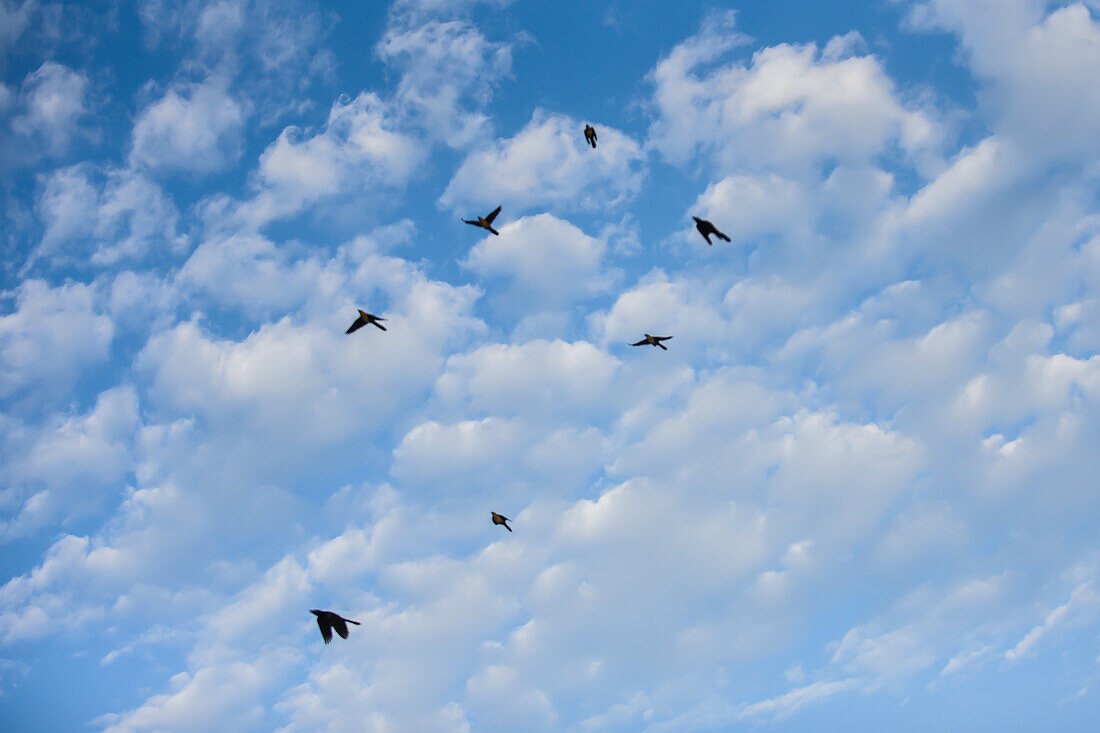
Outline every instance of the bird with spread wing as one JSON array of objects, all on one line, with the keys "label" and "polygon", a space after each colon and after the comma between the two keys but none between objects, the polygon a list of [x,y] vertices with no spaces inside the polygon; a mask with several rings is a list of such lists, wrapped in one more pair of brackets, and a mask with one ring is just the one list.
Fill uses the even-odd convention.
[{"label": "bird with spread wing", "polygon": [[671,336],[653,336],[649,334],[644,334],[645,338],[638,342],[630,344],[632,346],[652,345],[660,348],[667,351],[667,347],[660,342],[674,338]]},{"label": "bird with spread wing", "polygon": [[358,309],[359,316],[351,325],[347,330],[345,334],[350,334],[356,331],[366,325],[371,324],[386,332],[387,328],[379,322],[387,320],[366,312],[361,309]]},{"label": "bird with spread wing", "polygon": [[498,236],[499,232],[495,230],[492,226],[493,221],[501,211],[501,206],[499,206],[486,217],[479,217],[475,220],[462,219],[462,222],[485,229]]},{"label": "bird with spread wing", "polygon": [[346,623],[360,625],[359,622],[344,618],[333,612],[315,609],[310,610],[317,618],[318,625],[325,644],[331,643],[333,636],[333,628],[342,638],[347,640],[349,632]]}]

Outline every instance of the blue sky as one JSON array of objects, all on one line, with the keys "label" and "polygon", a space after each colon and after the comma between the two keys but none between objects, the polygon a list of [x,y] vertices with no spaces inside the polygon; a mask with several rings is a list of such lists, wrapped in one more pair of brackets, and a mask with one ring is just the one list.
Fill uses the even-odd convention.
[{"label": "blue sky", "polygon": [[[0,728],[22,731],[326,731],[1091,730],[1100,709],[1100,450],[1100,4],[1010,0],[712,3],[431,0],[336,4],[236,0],[71,4],[0,0],[0,248]],[[322,607],[361,621],[347,640],[324,646],[308,609]],[[343,335],[358,307],[383,315],[390,330]],[[460,223],[502,204],[498,238]],[[707,247],[691,216],[710,218],[733,240]],[[626,346],[647,332],[674,335],[667,352]],[[513,518],[513,535],[489,523],[490,509]],[[598,149],[584,145],[584,123],[597,127]]]}]

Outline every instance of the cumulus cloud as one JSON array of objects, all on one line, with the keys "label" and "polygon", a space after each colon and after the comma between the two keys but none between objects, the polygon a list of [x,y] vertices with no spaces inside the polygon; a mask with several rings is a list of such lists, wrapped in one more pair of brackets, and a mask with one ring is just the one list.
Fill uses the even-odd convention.
[{"label": "cumulus cloud", "polygon": [[604,258],[608,248],[604,239],[588,235],[572,224],[548,214],[541,214],[499,226],[500,236],[490,235],[475,244],[462,264],[485,279],[504,278],[509,285],[509,293],[504,297],[512,302],[514,307],[523,311],[566,306],[606,290],[614,282],[614,274],[607,269]]},{"label": "cumulus cloud", "polygon": [[211,77],[202,82],[175,86],[139,113],[133,129],[130,159],[134,165],[157,171],[177,170],[195,174],[203,174],[220,170],[235,162],[241,151],[243,130],[247,109],[229,91],[226,81],[217,77]]},{"label": "cumulus cloud", "polygon": [[500,202],[523,209],[535,206],[567,209],[600,209],[620,204],[634,196],[640,188],[644,174],[645,157],[640,145],[628,136],[610,127],[600,126],[598,147],[593,152],[582,139],[583,123],[567,116],[550,114],[542,110],[536,110],[530,122],[513,137],[470,153],[457,171],[439,201],[449,208],[494,206]]},{"label": "cumulus cloud", "polygon": [[105,490],[120,489],[118,485],[133,466],[132,441],[139,424],[137,396],[131,387],[117,387],[101,394],[94,407],[87,414],[54,419],[52,423],[39,430],[25,428],[10,434],[5,448],[9,456],[4,474],[10,487],[4,494],[20,493],[24,496],[22,508],[12,520],[0,525],[0,537],[8,538],[28,533],[47,523],[81,516],[98,509]]},{"label": "cumulus cloud", "polygon": [[[995,132],[1025,146],[1027,156],[1038,158],[1040,163],[1081,161],[1082,156],[1096,155],[1099,144],[1093,132],[1100,123],[1100,95],[1091,72],[1100,62],[1100,24],[1086,5],[1078,2],[1045,13],[1046,4],[1024,0],[1011,0],[995,7],[988,3],[968,3],[955,0],[933,0],[913,5],[910,18],[916,27],[945,29],[958,33],[970,67],[978,77],[990,83],[982,100],[989,106]],[[1050,119],[1064,120],[1053,135]]]},{"label": "cumulus cloud", "polygon": [[323,129],[305,137],[297,126],[286,128],[261,156],[256,176],[257,195],[242,204],[236,216],[251,226],[258,226],[273,220],[292,216],[306,207],[326,198],[387,189],[400,189],[406,184],[424,158],[424,151],[413,137],[401,131],[390,107],[375,94],[363,92],[354,98],[342,96],[334,102]]},{"label": "cumulus cloud", "polygon": [[490,130],[489,118],[482,110],[490,100],[497,83],[511,71],[512,47],[510,43],[490,41],[475,25],[465,20],[421,20],[398,15],[376,47],[376,52],[383,62],[399,71],[401,78],[396,91],[396,102],[413,123],[450,146],[463,147],[488,134]]},{"label": "cumulus cloud", "polygon": [[89,244],[95,248],[90,252],[90,262],[102,266],[143,257],[153,251],[159,254],[178,254],[187,244],[187,237],[179,231],[179,214],[173,202],[154,181],[130,169],[108,170],[101,183],[96,173],[88,164],[55,170],[45,181],[35,206],[46,227],[37,255],[63,262],[79,261],[88,254]]},{"label": "cumulus cloud", "polygon": [[649,144],[671,162],[682,165],[697,155],[705,157],[719,171],[768,168],[799,171],[827,160],[850,162],[871,160],[895,146],[910,156],[936,145],[941,132],[933,116],[898,99],[894,84],[875,57],[841,55],[842,46],[833,43],[824,54],[814,44],[802,45],[781,44],[755,51],[749,63],[718,64],[730,50],[749,41],[735,29],[734,13],[710,15],[699,34],[677,45],[651,72],[657,118],[649,130]]},{"label": "cumulus cloud", "polygon": [[20,93],[20,104],[23,110],[11,122],[13,130],[42,148],[45,153],[55,155],[65,152],[75,137],[81,132],[79,124],[89,112],[88,88],[89,80],[83,75],[61,64],[48,60],[24,79]]},{"label": "cumulus cloud", "polygon": [[16,309],[0,318],[0,354],[4,365],[0,373],[0,397],[18,403],[33,397],[50,401],[67,398],[74,384],[89,367],[101,363],[108,358],[115,330],[112,320],[98,309],[95,289],[77,282],[52,288],[42,280],[26,280],[16,290]]}]

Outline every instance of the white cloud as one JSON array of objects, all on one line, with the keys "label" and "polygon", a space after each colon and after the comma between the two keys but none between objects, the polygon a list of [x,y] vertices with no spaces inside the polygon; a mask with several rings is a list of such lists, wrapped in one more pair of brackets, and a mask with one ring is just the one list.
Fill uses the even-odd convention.
[{"label": "white cloud", "polygon": [[1031,654],[1044,636],[1061,627],[1080,622],[1082,616],[1093,616],[1100,607],[1100,596],[1093,587],[1091,582],[1086,582],[1075,588],[1067,602],[1048,613],[1042,624],[1033,627],[1015,646],[1004,653],[1004,658],[1010,662],[1015,662]]},{"label": "white cloud", "polygon": [[13,454],[4,472],[6,479],[16,486],[22,486],[27,497],[20,512],[8,522],[0,524],[0,537],[26,534],[49,522],[83,516],[99,507],[105,489],[121,489],[117,485],[132,466],[131,443],[138,425],[137,397],[131,387],[117,387],[102,393],[88,414],[55,419],[49,424],[33,435],[8,437],[17,446],[8,446]]},{"label": "white cloud", "polygon": [[133,129],[130,159],[135,166],[148,168],[155,171],[178,170],[199,174],[221,170],[236,161],[241,152],[243,128],[247,112],[247,103],[242,105],[229,90],[226,80],[213,76],[200,83],[182,84],[172,87],[160,98],[139,113]]},{"label": "white cloud", "polygon": [[9,47],[15,44],[25,30],[36,7],[36,0],[24,0],[17,4],[14,0],[9,4],[8,0],[3,0],[0,4],[0,60],[1,62]]},{"label": "white cloud", "polygon": [[179,232],[178,213],[173,203],[156,183],[130,169],[108,170],[103,185],[97,186],[89,165],[79,165],[54,171],[46,181],[36,203],[36,210],[45,223],[45,233],[36,255],[44,255],[64,262],[81,261],[89,241],[95,245],[89,261],[101,266],[144,257],[152,250],[158,254],[178,254],[187,244],[187,237]]},{"label": "white cloud", "polygon": [[645,172],[645,157],[640,145],[625,134],[606,126],[598,127],[598,146],[594,151],[582,140],[583,123],[567,116],[550,114],[536,109],[530,122],[513,137],[469,153],[439,200],[449,208],[494,206],[501,203],[522,209],[547,206],[565,209],[603,209],[620,204],[632,198],[640,189]]},{"label": "white cloud", "polygon": [[604,239],[590,236],[572,224],[547,213],[501,225],[498,221],[499,236],[489,234],[473,247],[462,264],[487,280],[504,277],[508,285],[508,293],[504,297],[509,301],[512,312],[522,313],[543,308],[564,307],[604,291],[612,284],[614,275],[604,267],[607,245]]},{"label": "white cloud", "polygon": [[373,93],[363,92],[354,98],[340,97],[334,102],[323,129],[303,139],[301,130],[295,127],[286,128],[261,156],[256,177],[258,192],[254,198],[244,203],[238,215],[249,225],[258,226],[270,221],[292,216],[304,208],[328,197],[404,187],[424,159],[425,153],[417,139],[399,131],[399,123],[389,106]]},{"label": "white cloud", "polygon": [[23,111],[11,121],[15,133],[25,136],[44,148],[45,153],[56,155],[65,152],[80,131],[79,123],[89,112],[87,99],[89,82],[85,76],[63,65],[48,60],[24,79],[20,95]]},{"label": "white cloud", "polygon": [[[1025,146],[1028,157],[1041,164],[1061,161],[1075,163],[1100,150],[1094,131],[1100,123],[1100,96],[1093,71],[1100,63],[1100,24],[1084,4],[1077,2],[1046,12],[1048,3],[1031,0],[1009,0],[999,3],[974,3],[955,0],[932,0],[914,6],[911,14],[917,26],[945,28],[958,34],[970,67],[981,80],[989,82],[982,101],[988,106],[995,132]],[[1050,127],[1050,119],[1063,120],[1055,133]]]},{"label": "white cloud", "polygon": [[942,134],[936,121],[926,112],[903,103],[878,60],[871,56],[839,56],[835,42],[827,55],[820,53],[816,46],[781,44],[756,51],[749,63],[717,64],[729,50],[748,41],[735,30],[734,12],[710,15],[699,34],[676,46],[651,72],[657,116],[649,131],[649,144],[674,164],[683,165],[697,155],[707,158],[718,171],[763,168],[799,172],[830,159],[848,163],[871,160],[896,146],[909,156],[936,147]]},{"label": "white cloud", "polygon": [[170,730],[186,730],[198,733],[224,731],[227,727],[239,731],[261,730],[265,727],[266,712],[258,697],[274,681],[281,679],[298,657],[297,652],[281,648],[265,655],[255,663],[228,661],[204,667],[193,674],[181,672],[171,679],[171,692],[152,696],[140,707],[127,713],[104,716],[94,721],[104,726],[105,733],[134,733]]},{"label": "white cloud", "polygon": [[426,21],[398,16],[374,49],[384,63],[397,69],[402,74],[396,93],[396,103],[414,124],[452,147],[464,147],[489,134],[489,118],[482,110],[489,101],[498,82],[510,72],[512,60],[512,46],[508,43],[489,41],[477,27],[465,20]]},{"label": "white cloud", "polygon": [[436,395],[444,405],[462,406],[471,414],[521,415],[553,418],[574,415],[598,414],[606,410],[614,397],[608,394],[620,364],[618,360],[584,341],[574,342],[536,340],[520,345],[490,344],[467,354],[457,354],[448,358],[445,370],[435,385]]},{"label": "white cloud", "polygon": [[111,319],[98,311],[95,292],[92,287],[75,283],[54,288],[39,280],[25,280],[16,291],[17,305],[14,311],[0,318],[0,397],[18,402],[34,397],[51,401],[69,396],[74,384],[89,367],[107,360],[115,329]]}]

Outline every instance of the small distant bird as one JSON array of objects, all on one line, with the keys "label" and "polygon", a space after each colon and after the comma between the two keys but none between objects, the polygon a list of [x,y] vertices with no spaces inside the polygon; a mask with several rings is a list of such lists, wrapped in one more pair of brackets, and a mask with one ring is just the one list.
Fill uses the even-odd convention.
[{"label": "small distant bird", "polygon": [[365,312],[361,309],[358,309],[359,316],[351,325],[347,330],[345,334],[350,334],[366,325],[371,324],[384,331],[388,330],[379,322],[387,320]]},{"label": "small distant bird", "polygon": [[585,139],[591,146],[594,150],[596,147],[596,143],[597,137],[595,129],[591,125],[586,123],[586,126],[584,130]]},{"label": "small distant bird", "polygon": [[729,242],[730,238],[718,230],[712,222],[698,217],[693,217],[696,223],[697,229],[706,240],[708,245],[711,245],[710,234],[713,234],[724,241]]},{"label": "small distant bird", "polygon": [[463,222],[486,229],[495,235],[500,235],[491,225],[501,210],[501,206],[499,206],[486,217],[479,217],[475,220],[470,220],[462,219]]},{"label": "small distant bird", "polygon": [[509,532],[513,531],[507,523],[510,520],[506,517],[494,511],[491,511],[493,524],[498,525],[503,525]]},{"label": "small distant bird", "polygon": [[333,637],[332,634],[334,628],[343,640],[348,638],[348,632],[347,623],[359,625],[359,622],[344,618],[333,612],[314,609],[310,610],[317,618],[317,622],[325,644],[331,643]]},{"label": "small distant bird", "polygon": [[662,337],[658,336],[653,336],[649,334],[645,334],[645,338],[638,342],[630,344],[632,346],[653,345],[667,351],[667,347],[660,342],[674,338],[671,336]]}]

